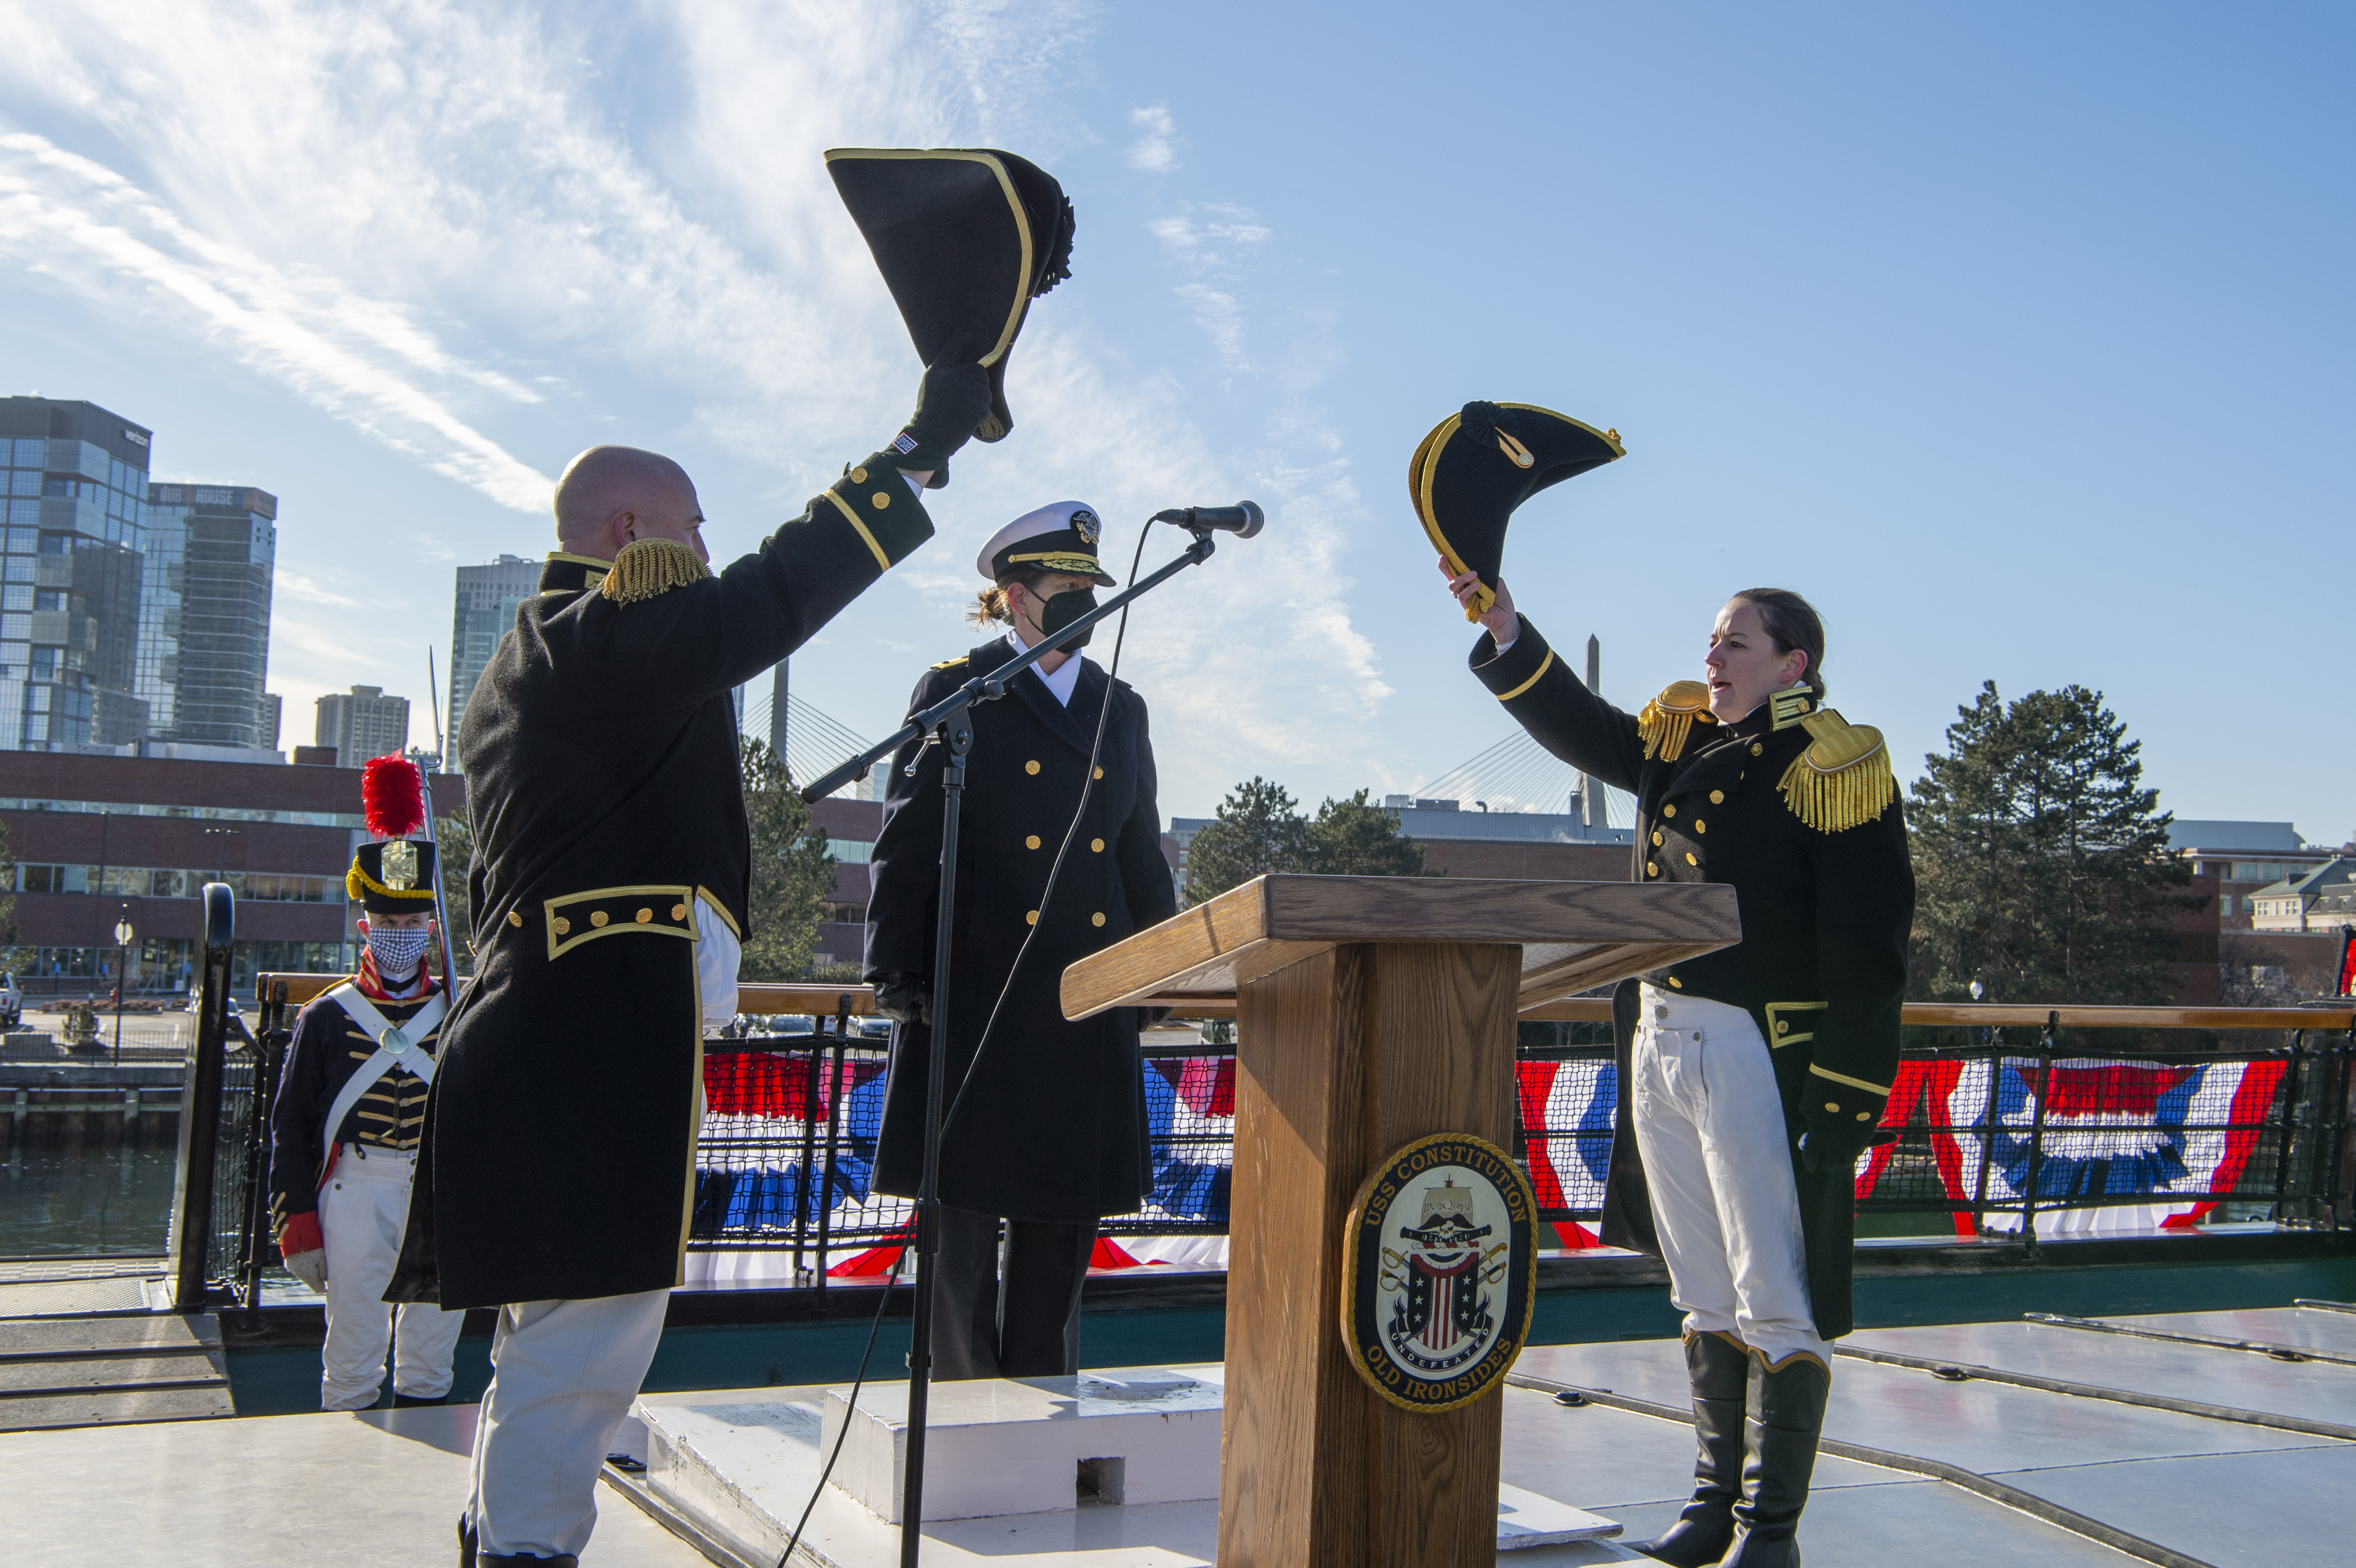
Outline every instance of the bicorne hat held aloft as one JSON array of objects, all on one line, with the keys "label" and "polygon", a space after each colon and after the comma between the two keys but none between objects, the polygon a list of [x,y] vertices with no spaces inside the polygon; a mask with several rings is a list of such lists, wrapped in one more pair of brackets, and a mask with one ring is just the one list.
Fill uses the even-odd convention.
[{"label": "bicorne hat held aloft", "polygon": [[991,149],[838,149],[825,153],[829,174],[873,253],[926,368],[977,362],[988,368],[992,406],[974,434],[984,443],[1003,439],[1013,424],[1002,390],[1007,357],[1025,318],[1029,302],[1068,276],[1075,217],[1060,186],[1052,176],[1020,156]]},{"label": "bicorne hat held aloft", "polygon": [[1539,491],[1625,455],[1617,430],[1601,430],[1536,405],[1474,400],[1440,423],[1420,443],[1410,460],[1408,480],[1411,499],[1428,537],[1457,573],[1471,571],[1483,579],[1467,613],[1474,620],[1494,603],[1507,525],[1515,509]]}]

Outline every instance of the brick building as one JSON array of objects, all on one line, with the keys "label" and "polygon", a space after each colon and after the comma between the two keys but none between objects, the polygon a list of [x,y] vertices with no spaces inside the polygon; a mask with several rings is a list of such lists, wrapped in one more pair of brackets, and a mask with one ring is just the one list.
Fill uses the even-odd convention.
[{"label": "brick building", "polygon": [[[240,986],[259,969],[327,972],[348,968],[351,933],[341,879],[363,831],[359,769],[0,751],[0,818],[15,867],[15,965],[33,995],[101,993],[114,984],[118,956],[112,933],[118,919],[129,918],[137,938],[123,966],[133,992],[184,989],[200,955],[200,890],[207,880],[225,880],[238,896],[234,970]],[[436,814],[464,813],[464,781],[446,775],[433,779]]]}]

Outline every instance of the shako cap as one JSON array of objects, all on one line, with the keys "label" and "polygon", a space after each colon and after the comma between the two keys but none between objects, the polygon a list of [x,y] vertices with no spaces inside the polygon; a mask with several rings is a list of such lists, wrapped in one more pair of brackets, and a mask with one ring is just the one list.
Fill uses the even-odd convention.
[{"label": "shako cap", "polygon": [[1102,528],[1096,510],[1080,501],[1061,501],[1033,510],[1002,528],[983,546],[975,561],[978,572],[993,582],[1001,582],[1015,571],[1029,569],[1088,575],[1101,586],[1113,586],[1117,580],[1104,571],[1096,552]]}]

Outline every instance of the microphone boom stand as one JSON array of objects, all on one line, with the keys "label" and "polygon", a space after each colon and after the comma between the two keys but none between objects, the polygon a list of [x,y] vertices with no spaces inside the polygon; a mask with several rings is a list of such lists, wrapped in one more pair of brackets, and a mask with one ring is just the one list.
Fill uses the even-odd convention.
[{"label": "microphone boom stand", "polygon": [[966,767],[973,739],[970,709],[980,702],[999,699],[1023,670],[1185,569],[1205,561],[1215,550],[1210,527],[1188,526],[1194,542],[1176,559],[991,673],[970,679],[950,695],[911,717],[896,733],[831,771],[802,791],[805,801],[817,801],[866,773],[873,763],[921,734],[928,745],[943,745],[943,828],[929,1012],[924,1154],[915,1226],[917,1264],[910,1353],[905,1470],[901,1510],[901,1568],[916,1568],[920,1545],[938,1209],[937,1184],[947,1047],[946,1029],[958,845]]}]

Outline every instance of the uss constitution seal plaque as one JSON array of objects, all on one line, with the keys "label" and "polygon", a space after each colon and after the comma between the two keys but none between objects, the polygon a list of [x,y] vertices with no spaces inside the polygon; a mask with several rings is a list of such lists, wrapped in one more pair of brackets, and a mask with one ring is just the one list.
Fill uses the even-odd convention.
[{"label": "uss constitution seal plaque", "polygon": [[1471,1135],[1441,1134],[1421,1139],[1396,1151],[1366,1179],[1351,1208],[1344,1244],[1343,1324],[1355,1369],[1385,1399],[1405,1409],[1430,1413],[1453,1409],[1484,1394],[1509,1371],[1527,1335],[1535,1295],[1536,1202],[1526,1178],[1502,1149]]}]

